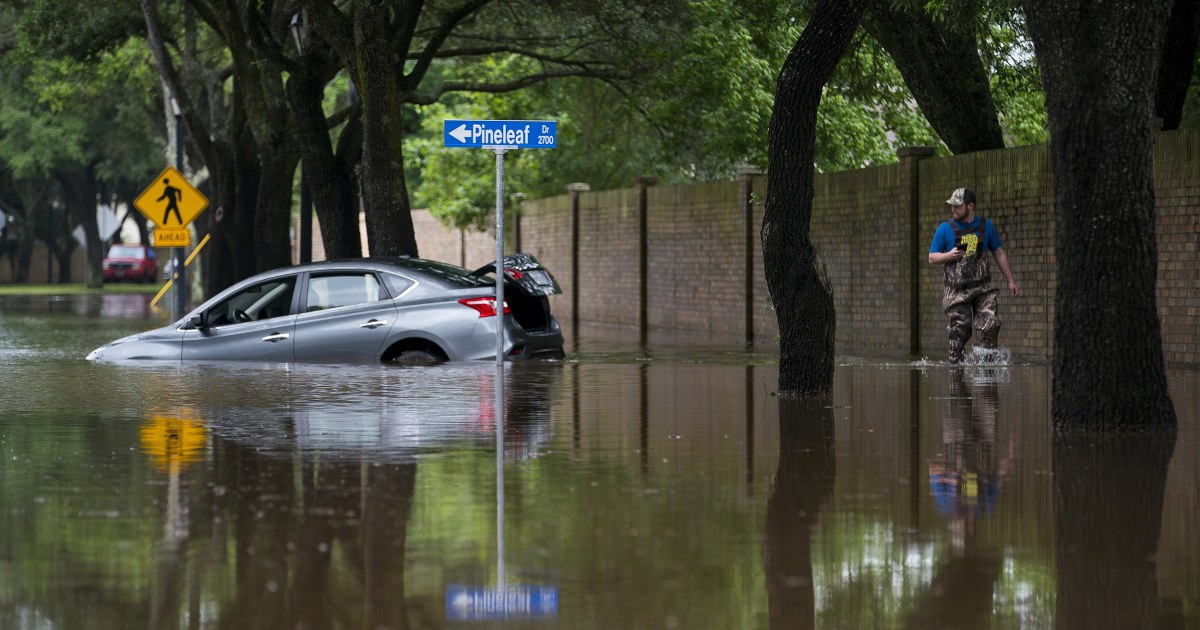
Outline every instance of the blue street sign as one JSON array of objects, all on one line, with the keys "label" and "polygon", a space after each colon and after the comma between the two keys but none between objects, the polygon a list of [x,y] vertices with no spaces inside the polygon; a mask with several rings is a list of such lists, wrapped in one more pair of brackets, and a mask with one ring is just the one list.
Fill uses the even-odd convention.
[{"label": "blue street sign", "polygon": [[446,586],[446,614],[448,620],[473,620],[557,617],[557,587],[514,586],[505,588],[488,588],[457,586]]},{"label": "blue street sign", "polygon": [[556,148],[556,121],[508,120],[444,120],[444,147],[449,148],[487,148],[498,147],[511,149],[522,148]]}]

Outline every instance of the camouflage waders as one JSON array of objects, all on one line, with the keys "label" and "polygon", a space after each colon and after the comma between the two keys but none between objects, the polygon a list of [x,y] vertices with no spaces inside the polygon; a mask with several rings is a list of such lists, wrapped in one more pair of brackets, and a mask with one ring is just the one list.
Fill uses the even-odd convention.
[{"label": "camouflage waders", "polygon": [[965,347],[972,335],[972,326],[981,332],[976,344],[984,348],[996,348],[1001,324],[997,314],[998,289],[991,279],[988,261],[990,254],[983,247],[983,238],[986,221],[981,218],[976,228],[955,229],[956,242],[966,248],[964,258],[944,265],[945,273],[943,300],[943,309],[948,318],[949,360],[953,364],[961,361]]}]

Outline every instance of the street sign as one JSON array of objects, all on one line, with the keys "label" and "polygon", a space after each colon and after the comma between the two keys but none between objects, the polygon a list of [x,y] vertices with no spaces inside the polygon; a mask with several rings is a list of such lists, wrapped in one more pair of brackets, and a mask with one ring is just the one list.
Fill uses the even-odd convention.
[{"label": "street sign", "polygon": [[184,228],[194,220],[208,205],[208,199],[197,189],[174,167],[168,166],[134,201],[135,207],[159,228]]},{"label": "street sign", "polygon": [[529,148],[556,148],[556,121],[506,120],[444,120],[444,147],[449,148],[504,148],[508,149]]},{"label": "street sign", "polygon": [[515,586],[504,588],[488,588],[457,586],[446,586],[446,610],[447,620],[483,620],[557,617],[558,593],[556,587]]}]

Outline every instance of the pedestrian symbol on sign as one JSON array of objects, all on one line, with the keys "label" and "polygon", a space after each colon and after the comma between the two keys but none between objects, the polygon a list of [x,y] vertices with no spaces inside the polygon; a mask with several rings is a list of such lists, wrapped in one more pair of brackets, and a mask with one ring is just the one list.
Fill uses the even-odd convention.
[{"label": "pedestrian symbol on sign", "polygon": [[162,225],[166,225],[171,212],[174,212],[177,221],[182,225],[183,221],[179,211],[178,202],[183,192],[178,188],[170,185],[170,178],[163,178],[164,189],[163,192],[155,201],[160,201],[167,198],[167,206],[163,214]]}]

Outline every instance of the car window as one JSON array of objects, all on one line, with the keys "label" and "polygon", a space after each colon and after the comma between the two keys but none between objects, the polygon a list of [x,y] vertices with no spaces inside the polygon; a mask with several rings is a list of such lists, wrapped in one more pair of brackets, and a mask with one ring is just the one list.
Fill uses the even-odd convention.
[{"label": "car window", "polygon": [[417,283],[414,281],[405,277],[390,273],[383,273],[382,276],[387,287],[392,297],[400,297],[410,288]]},{"label": "car window", "polygon": [[145,258],[145,250],[139,246],[131,246],[113,245],[109,251],[108,256],[114,258]]},{"label": "car window", "polygon": [[363,272],[349,273],[315,274],[310,276],[306,306],[307,312],[377,301],[387,298],[381,290],[379,282],[373,273]]},{"label": "car window", "polygon": [[209,309],[208,314],[208,325],[215,326],[265,320],[290,314],[295,281],[294,277],[290,277],[258,284],[239,292]]},{"label": "car window", "polygon": [[432,275],[443,281],[463,287],[473,288],[487,286],[494,283],[494,279],[489,282],[486,278],[472,276],[470,272],[466,269],[445,263],[426,260],[407,260],[404,264],[411,269]]}]

